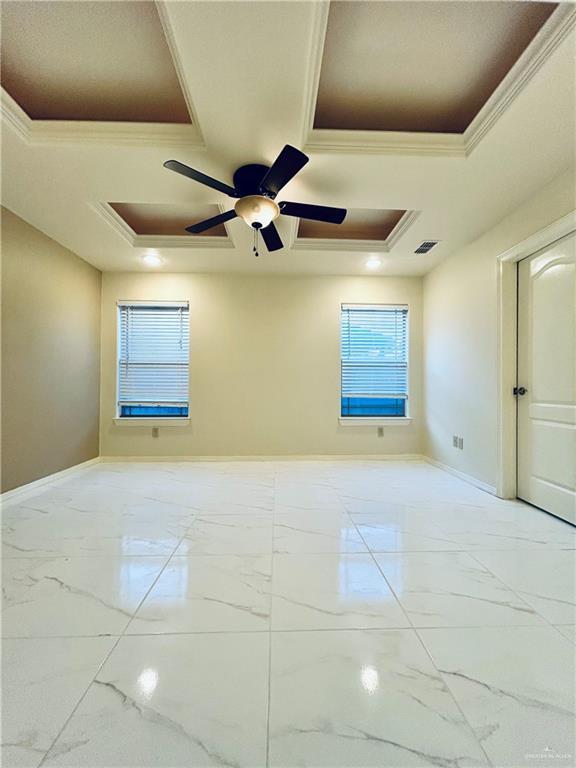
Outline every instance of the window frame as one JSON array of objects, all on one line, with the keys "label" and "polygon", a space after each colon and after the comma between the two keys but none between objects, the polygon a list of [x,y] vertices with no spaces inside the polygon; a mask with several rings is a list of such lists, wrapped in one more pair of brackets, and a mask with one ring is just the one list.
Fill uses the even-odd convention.
[{"label": "window frame", "polygon": [[[338,409],[338,420],[341,426],[355,427],[368,426],[390,425],[394,424],[398,426],[411,424],[413,419],[411,413],[412,408],[411,399],[411,339],[410,316],[411,312],[409,303],[384,303],[340,302],[339,313],[339,386]],[[355,307],[362,309],[384,310],[407,309],[406,322],[406,362],[407,366],[406,373],[406,404],[404,416],[342,416],[342,351],[342,313],[345,307]]]},{"label": "window frame", "polygon": [[[186,426],[190,424],[190,348],[191,344],[190,333],[190,302],[186,300],[177,301],[151,300],[117,300],[115,305],[116,319],[115,317],[116,329],[115,339],[116,343],[115,356],[115,397],[113,422],[118,426],[137,427],[145,426],[149,427],[162,426]],[[120,365],[121,343],[121,308],[126,306],[157,307],[186,307],[188,311],[188,335],[189,339],[188,360],[188,375],[187,398],[188,416],[163,416],[159,415],[147,416],[122,416],[120,412],[119,396],[120,392]]]}]

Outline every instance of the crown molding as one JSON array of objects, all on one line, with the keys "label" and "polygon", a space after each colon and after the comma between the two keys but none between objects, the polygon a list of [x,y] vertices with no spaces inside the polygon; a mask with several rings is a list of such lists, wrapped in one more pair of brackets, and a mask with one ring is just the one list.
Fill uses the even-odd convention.
[{"label": "crown molding", "polygon": [[466,153],[469,155],[510,107],[515,100],[545,63],[551,57],[567,36],[576,27],[576,9],[573,3],[561,3],[538,32],[465,131],[463,135],[466,147]]},{"label": "crown molding", "polygon": [[403,132],[314,129],[314,120],[328,20],[330,4],[327,0],[321,0],[314,4],[309,46],[307,68],[308,75],[305,83],[303,107],[303,151],[320,153],[389,154],[444,155],[465,157],[466,153],[462,136],[454,134],[438,134]]},{"label": "crown molding", "polygon": [[90,144],[124,146],[191,146],[200,148],[204,146],[194,126],[182,124],[138,123],[83,121],[54,121],[32,120],[28,141],[32,144]]},{"label": "crown molding", "polygon": [[195,126],[191,124],[141,123],[82,121],[32,120],[10,95],[2,88],[0,92],[0,113],[2,121],[10,125],[28,143],[32,145],[61,144],[101,144],[127,146],[149,145],[154,146],[191,146],[204,149],[204,144]]},{"label": "crown molding", "polygon": [[119,235],[131,246],[134,246],[135,233],[115,210],[107,203],[98,202],[90,204],[90,207]]},{"label": "crown molding", "polygon": [[283,218],[287,225],[288,234],[284,236],[284,248],[288,250],[292,249],[297,240],[297,235],[299,223],[300,219],[296,217],[292,217],[284,216]]},{"label": "crown molding", "polygon": [[313,128],[319,84],[320,75],[325,43],[330,5],[329,0],[320,0],[313,4],[313,14],[310,32],[306,71],[306,79],[304,84],[303,101],[303,116],[302,143],[309,141]]},{"label": "crown molding", "polygon": [[205,147],[205,142],[203,136],[197,112],[195,108],[185,75],[185,71],[181,61],[171,21],[167,10],[166,3],[162,0],[154,0],[156,9],[158,14],[165,38],[175,69],[181,90],[185,100],[192,123],[196,130],[198,139]]},{"label": "crown molding", "polygon": [[420,214],[420,211],[408,210],[401,218],[387,238],[386,242],[389,251],[393,248],[409,229],[413,225]]},{"label": "crown molding", "polygon": [[3,122],[11,126],[24,140],[28,141],[31,129],[32,120],[10,95],[2,88],[0,88],[0,116]]},{"label": "crown molding", "polygon": [[328,8],[323,5],[316,15],[314,25],[314,36],[310,54],[311,74],[306,84],[305,105],[305,152],[377,155],[418,155],[447,156],[467,158],[510,107],[529,82],[556,50],[576,25],[576,9],[573,3],[560,3],[492,94],[468,127],[462,134],[323,129],[313,127],[328,14]]},{"label": "crown molding", "polygon": [[135,235],[133,242],[133,247],[140,248],[153,248],[172,249],[176,248],[199,249],[232,249],[235,247],[229,237],[216,236],[172,235]]},{"label": "crown molding", "polygon": [[391,250],[419,216],[419,211],[407,211],[402,217],[385,240],[369,240],[322,238],[296,238],[292,245],[293,250],[319,251],[346,251],[350,253],[360,252],[387,253]]},{"label": "crown molding", "polygon": [[390,250],[386,241],[371,240],[338,239],[332,238],[297,238],[292,246],[292,250],[319,251],[345,251],[349,253],[360,253],[364,252],[381,253],[386,253]]},{"label": "crown molding", "polygon": [[311,129],[304,147],[304,152],[379,155],[387,154],[406,155],[430,155],[437,156],[466,157],[466,148],[463,136],[458,134],[345,130],[327,129]]},{"label": "crown molding", "polygon": [[234,244],[229,237],[215,236],[205,237],[190,235],[138,235],[132,229],[116,211],[107,203],[98,202],[91,204],[91,208],[120,236],[133,248],[156,248],[171,249],[175,248],[202,249],[210,248],[229,249],[234,248]]}]

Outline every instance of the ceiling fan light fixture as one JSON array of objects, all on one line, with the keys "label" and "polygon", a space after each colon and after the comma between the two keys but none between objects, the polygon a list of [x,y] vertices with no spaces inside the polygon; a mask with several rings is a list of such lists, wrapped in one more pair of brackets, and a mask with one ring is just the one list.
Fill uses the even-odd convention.
[{"label": "ceiling fan light fixture", "polygon": [[257,229],[261,229],[266,227],[280,215],[280,209],[277,203],[273,200],[262,195],[251,195],[240,198],[234,206],[235,213],[240,217],[251,227]]}]

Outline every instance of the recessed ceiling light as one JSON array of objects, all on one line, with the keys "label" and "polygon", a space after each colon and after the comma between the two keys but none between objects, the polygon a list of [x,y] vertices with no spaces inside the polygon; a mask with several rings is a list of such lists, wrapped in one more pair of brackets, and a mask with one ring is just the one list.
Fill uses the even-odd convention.
[{"label": "recessed ceiling light", "polygon": [[161,265],[163,261],[159,254],[153,251],[149,251],[144,255],[142,256],[142,260],[145,265],[149,267],[157,267]]},{"label": "recessed ceiling light", "polygon": [[376,256],[371,256],[366,262],[365,267],[369,270],[374,271],[380,268],[382,264],[382,262],[380,258]]}]

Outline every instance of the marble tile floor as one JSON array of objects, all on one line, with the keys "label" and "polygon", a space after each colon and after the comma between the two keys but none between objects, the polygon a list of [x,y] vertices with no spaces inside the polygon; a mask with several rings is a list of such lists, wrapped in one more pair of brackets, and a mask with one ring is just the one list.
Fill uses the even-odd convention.
[{"label": "marble tile floor", "polygon": [[151,463],[103,463],[3,504],[2,761],[4,768],[72,767],[125,768],[292,767],[361,768],[576,765],[575,685],[576,529],[524,503],[497,499],[422,461],[330,461]]}]

